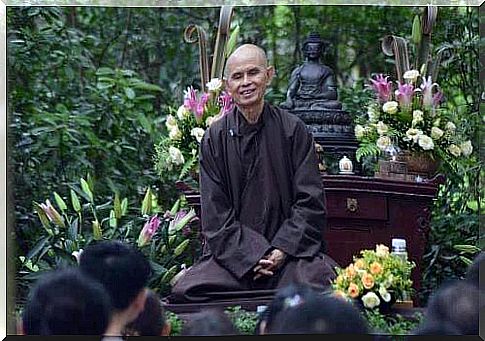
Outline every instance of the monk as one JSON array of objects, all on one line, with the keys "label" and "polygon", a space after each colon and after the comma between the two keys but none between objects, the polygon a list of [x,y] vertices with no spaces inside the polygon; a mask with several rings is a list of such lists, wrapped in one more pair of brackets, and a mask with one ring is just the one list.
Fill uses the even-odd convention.
[{"label": "monk", "polygon": [[335,274],[336,263],[328,256],[322,253],[322,229],[325,223],[324,193],[312,136],[299,118],[264,101],[265,90],[270,83],[274,74],[273,66],[268,66],[264,51],[255,45],[245,44],[236,49],[227,61],[225,72],[225,87],[236,103],[234,110],[213,123],[204,135],[200,147],[200,180],[202,233],[205,241],[201,258],[177,280],[168,299],[170,303],[197,302],[235,297],[271,297],[278,288],[293,283],[306,283],[318,290],[327,290]]}]

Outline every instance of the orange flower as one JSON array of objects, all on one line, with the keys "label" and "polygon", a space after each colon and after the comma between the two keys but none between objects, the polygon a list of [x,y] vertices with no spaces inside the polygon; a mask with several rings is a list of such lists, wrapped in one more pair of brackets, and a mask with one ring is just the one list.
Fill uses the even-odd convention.
[{"label": "orange flower", "polygon": [[350,279],[354,278],[357,273],[355,268],[353,264],[350,264],[345,270],[347,277]]},{"label": "orange flower", "polygon": [[362,276],[362,282],[364,286],[364,288],[369,289],[371,289],[374,285],[374,279],[372,275],[367,273],[364,273]]},{"label": "orange flower", "polygon": [[381,273],[382,271],[382,266],[381,264],[377,262],[373,262],[370,266],[370,272],[375,275]]},{"label": "orange flower", "polygon": [[364,260],[362,259],[357,259],[354,264],[354,267],[358,269],[364,269],[366,265]]},{"label": "orange flower", "polygon": [[359,293],[359,289],[357,285],[354,283],[350,283],[347,291],[350,297],[354,298],[358,297]]}]

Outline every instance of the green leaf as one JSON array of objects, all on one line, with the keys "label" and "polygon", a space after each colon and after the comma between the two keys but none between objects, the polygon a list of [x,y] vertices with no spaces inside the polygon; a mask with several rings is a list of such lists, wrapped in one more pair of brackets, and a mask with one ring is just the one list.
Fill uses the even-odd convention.
[{"label": "green leaf", "polygon": [[228,58],[231,53],[233,52],[237,42],[237,40],[239,36],[240,29],[239,25],[236,25],[228,40],[225,51],[225,58]]},{"label": "green leaf", "polygon": [[110,227],[115,228],[117,227],[117,221],[116,217],[115,212],[114,210],[110,210],[109,225]]},{"label": "green leaf", "polygon": [[93,200],[93,195],[89,186],[87,182],[82,178],[80,179],[81,187],[84,193],[88,196],[91,203],[95,200]]},{"label": "green leaf", "polygon": [[78,236],[79,224],[79,218],[75,218],[71,224],[69,224],[67,231],[69,239],[76,240]]},{"label": "green leaf", "polygon": [[190,241],[191,240],[187,239],[183,241],[175,248],[174,253],[175,256],[178,256],[184,252],[186,248]]},{"label": "green leaf", "polygon": [[56,192],[54,192],[54,197],[56,202],[58,206],[61,210],[63,213],[67,208],[66,204],[60,195]]},{"label": "green leaf", "polygon": [[96,71],[96,75],[100,76],[103,75],[114,75],[114,70],[110,69],[112,68],[105,67],[101,67]]},{"label": "green leaf", "polygon": [[126,87],[128,88],[124,88],[125,95],[130,99],[134,99],[136,96],[135,92],[132,88]]},{"label": "green leaf", "polygon": [[135,83],[131,84],[132,87],[136,89],[151,91],[163,92],[162,88],[156,85],[143,82],[137,82],[139,83]]},{"label": "green leaf", "polygon": [[41,252],[46,245],[50,238],[51,237],[47,236],[38,241],[37,243],[31,250],[27,255],[26,259],[29,260],[31,259]]},{"label": "green leaf", "polygon": [[152,207],[151,189],[152,188],[148,187],[143,200],[141,210],[141,214],[144,215],[148,215],[151,213]]},{"label": "green leaf", "polygon": [[120,219],[122,216],[122,209],[120,201],[119,195],[116,191],[114,201],[114,214],[116,219]]},{"label": "green leaf", "polygon": [[126,198],[124,198],[121,203],[121,214],[122,216],[126,215],[128,207],[128,199]]},{"label": "green leaf", "polygon": [[81,205],[79,201],[79,199],[76,194],[76,192],[74,192],[71,188],[71,200],[72,206],[77,213],[81,212]]}]

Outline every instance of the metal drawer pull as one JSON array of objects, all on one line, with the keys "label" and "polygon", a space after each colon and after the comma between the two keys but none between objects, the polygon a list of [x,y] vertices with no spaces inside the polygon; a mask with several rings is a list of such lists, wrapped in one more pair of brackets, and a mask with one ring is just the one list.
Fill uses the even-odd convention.
[{"label": "metal drawer pull", "polygon": [[357,199],[353,198],[347,198],[347,206],[346,206],[348,211],[353,212],[357,212],[359,208]]}]

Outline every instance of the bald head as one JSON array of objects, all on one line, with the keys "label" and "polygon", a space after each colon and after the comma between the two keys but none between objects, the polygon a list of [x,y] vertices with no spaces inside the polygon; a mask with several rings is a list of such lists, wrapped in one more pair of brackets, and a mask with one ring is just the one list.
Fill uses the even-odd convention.
[{"label": "bald head", "polygon": [[266,68],[267,66],[267,59],[266,54],[263,49],[256,45],[252,44],[243,44],[236,49],[228,58],[225,67],[224,72],[224,76],[227,77],[230,73],[233,66],[240,63],[246,59],[251,59],[257,61],[258,64]]}]

